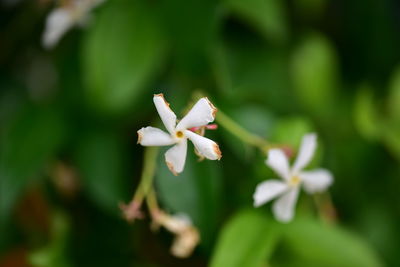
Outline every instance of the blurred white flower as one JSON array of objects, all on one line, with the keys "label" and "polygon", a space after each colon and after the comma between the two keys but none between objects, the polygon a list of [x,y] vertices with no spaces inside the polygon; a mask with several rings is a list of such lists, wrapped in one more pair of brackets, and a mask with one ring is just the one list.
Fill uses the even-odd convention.
[{"label": "blurred white flower", "polygon": [[49,13],[46,22],[45,26],[45,30],[42,37],[42,42],[43,46],[47,49],[54,47],[68,30],[76,25],[83,25],[89,20],[90,16],[90,11],[94,8],[106,0],[70,0],[65,5],[56,8]]},{"label": "blurred white flower", "polygon": [[200,241],[200,235],[198,230],[193,226],[192,222],[188,216],[184,214],[178,214],[173,216],[162,213],[157,217],[157,223],[161,225],[166,229],[172,233],[176,235],[171,248],[171,252],[175,257],[184,258],[189,257],[192,253],[194,249]]},{"label": "blurred white flower", "polygon": [[217,144],[211,140],[195,133],[189,129],[206,125],[214,120],[217,109],[212,104],[206,97],[200,99],[192,108],[182,120],[177,123],[177,118],[173,111],[169,108],[169,104],[165,100],[162,94],[157,94],[152,98],[161,119],[165,127],[169,131],[167,133],[157,128],[151,127],[147,127],[143,128],[138,131],[138,143],[144,146],[160,146],[175,145],[165,153],[165,160],[168,167],[175,176],[183,171],[186,158],[187,146],[187,139],[191,140],[199,154],[210,160],[219,160],[221,157],[221,153]]},{"label": "blurred white flower", "polygon": [[304,189],[307,193],[313,193],[323,191],[332,184],[333,180],[332,174],[327,169],[317,169],[310,171],[303,171],[304,167],[309,164],[316,150],[316,134],[312,133],[304,136],[302,142],[298,155],[293,167],[289,168],[289,162],[287,157],[283,151],[279,149],[273,149],[269,150],[268,157],[265,163],[271,168],[281,177],[283,181],[274,179],[263,182],[257,185],[256,190],[253,196],[255,208],[262,205],[275,198],[279,198],[273,203],[273,212],[276,219],[282,222],[289,222],[294,217],[294,209],[299,193],[300,185],[303,185]]},{"label": "blurred white flower", "polygon": [[190,219],[187,215],[181,214],[176,215],[172,216],[167,214],[161,211],[155,218],[156,219],[155,223],[162,226],[166,229],[172,233],[176,235],[171,248],[171,253],[175,256],[181,258],[185,258],[191,255],[194,249],[200,240],[200,236],[198,231],[193,225]]}]

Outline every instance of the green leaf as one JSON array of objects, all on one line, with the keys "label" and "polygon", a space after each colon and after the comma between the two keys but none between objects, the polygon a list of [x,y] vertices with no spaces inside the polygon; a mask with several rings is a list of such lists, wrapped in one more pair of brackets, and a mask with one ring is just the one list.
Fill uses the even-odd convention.
[{"label": "green leaf", "polygon": [[295,102],[293,97],[293,93],[289,90],[290,84],[287,78],[289,74],[288,69],[286,50],[265,44],[262,40],[248,33],[243,33],[244,37],[231,36],[214,47],[213,67],[219,88],[224,92],[221,93],[237,106],[247,102],[262,104],[276,110],[287,112],[288,108],[287,102],[290,102],[289,110],[295,110]]},{"label": "green leaf", "polygon": [[166,45],[156,13],[149,3],[141,1],[116,0],[107,2],[96,17],[96,22],[87,34],[83,48],[84,78],[87,88],[86,96],[90,104],[97,110],[112,113],[118,113],[132,107],[139,102],[139,98],[149,84],[163,59]]},{"label": "green leaf", "polygon": [[253,210],[248,210],[237,213],[224,227],[219,237],[210,265],[212,267],[223,267],[227,266],[232,267],[239,267],[243,266],[250,267],[258,267],[266,265],[267,261],[271,255],[277,243],[280,232],[276,226],[275,222],[269,219],[265,216]]},{"label": "green leaf", "polygon": [[372,140],[378,138],[380,133],[380,122],[379,117],[374,99],[373,91],[369,85],[364,85],[359,88],[356,98],[354,109],[354,116],[355,124],[359,131],[361,135],[368,139]]},{"label": "green leaf", "polygon": [[126,194],[124,183],[126,180],[127,162],[125,161],[128,157],[125,146],[120,140],[118,135],[108,132],[97,131],[86,133],[78,142],[74,157],[76,163],[79,169],[84,189],[90,198],[99,206],[109,211],[116,213],[118,212],[118,203],[124,199]]},{"label": "green leaf", "polygon": [[193,152],[192,145],[189,144],[186,162],[184,171],[178,176],[173,176],[166,166],[164,156],[164,152],[160,154],[156,176],[157,193],[158,191],[161,201],[168,211],[175,213],[184,213],[190,216],[194,223],[200,230],[203,245],[207,246],[211,245],[216,229],[216,225],[220,214],[221,192],[221,176],[219,170],[221,162],[205,160],[199,163],[197,157]]},{"label": "green leaf", "polygon": [[47,108],[27,108],[14,119],[2,137],[0,147],[1,147],[0,160],[0,221],[6,219],[15,202],[27,186],[36,178],[40,176],[39,172],[44,168],[46,163],[53,158],[64,141],[65,133],[65,124],[62,118],[57,111]]},{"label": "green leaf", "polygon": [[400,67],[398,67],[393,74],[391,80],[389,90],[388,102],[388,106],[390,114],[390,117],[394,119],[396,122],[400,123]]},{"label": "green leaf", "polygon": [[382,266],[381,262],[373,249],[364,240],[352,233],[337,226],[332,226],[307,218],[298,218],[290,224],[282,226],[282,232],[284,236],[283,241],[288,250],[280,261],[289,263],[281,266],[332,266],[349,267],[354,266],[373,267]]},{"label": "green leaf", "polygon": [[255,28],[259,30],[267,39],[280,42],[285,41],[288,37],[288,30],[286,14],[284,8],[282,1],[276,0],[250,0],[246,1],[236,0],[224,0],[227,6],[233,13],[247,21]]},{"label": "green leaf", "polygon": [[317,115],[326,115],[323,114],[333,109],[333,103],[338,85],[338,71],[337,56],[333,46],[324,36],[313,34],[307,37],[295,50],[292,59],[291,66],[291,70],[294,88],[295,89],[302,104],[305,108]]},{"label": "green leaf", "polygon": [[400,124],[396,123],[389,123],[386,125],[384,125],[384,129],[382,132],[382,136],[385,143],[387,147],[397,159],[399,162],[400,160]]}]

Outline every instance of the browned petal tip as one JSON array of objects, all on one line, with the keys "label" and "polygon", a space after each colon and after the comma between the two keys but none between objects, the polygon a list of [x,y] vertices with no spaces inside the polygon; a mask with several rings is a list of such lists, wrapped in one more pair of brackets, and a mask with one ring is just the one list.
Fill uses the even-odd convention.
[{"label": "browned petal tip", "polygon": [[178,174],[175,170],[173,164],[167,161],[166,162],[167,166],[172,173],[176,176],[178,176]]},{"label": "browned petal tip", "polygon": [[172,111],[170,107],[170,106],[169,102],[167,102],[163,94],[164,93],[159,93],[161,94],[154,94],[154,97],[161,97],[168,108],[168,109]]},{"label": "browned petal tip", "polygon": [[140,144],[142,140],[142,135],[141,130],[139,130],[137,131],[138,137],[137,144]]},{"label": "browned petal tip", "polygon": [[213,146],[214,152],[216,153],[218,161],[219,160],[222,158],[222,154],[219,148],[218,144],[215,143]]},{"label": "browned petal tip", "polygon": [[210,106],[212,110],[212,115],[215,119],[216,114],[218,110],[211,102],[206,96],[205,98]]}]

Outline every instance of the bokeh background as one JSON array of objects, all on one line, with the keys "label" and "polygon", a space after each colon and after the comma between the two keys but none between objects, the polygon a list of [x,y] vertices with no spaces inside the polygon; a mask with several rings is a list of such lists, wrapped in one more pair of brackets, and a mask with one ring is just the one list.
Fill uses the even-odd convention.
[{"label": "bokeh background", "polygon": [[[53,49],[44,49],[41,43],[46,17],[57,3],[49,0],[2,0],[0,21],[0,266],[315,266],[399,266],[400,228],[400,2],[395,0],[288,0],[109,0],[95,9],[87,26],[70,30]],[[275,175],[264,165],[265,155],[243,143],[223,127],[206,134],[219,143],[223,154],[221,162],[207,161],[198,163],[189,147],[186,169],[178,178],[171,175],[163,162],[161,153],[155,181],[160,207],[171,213],[187,213],[200,230],[202,242],[189,259],[178,259],[170,255],[169,250],[173,236],[166,231],[151,232],[149,218],[130,224],[123,220],[117,203],[129,201],[140,179],[143,160],[143,148],[136,144],[136,131],[142,127],[161,123],[151,99],[154,93],[163,93],[180,118],[199,94],[207,95],[218,108],[246,129],[275,143],[288,144],[297,149],[303,133],[314,131],[319,135],[318,155],[312,165],[330,168],[336,180],[330,190],[336,221],[328,223],[319,214],[315,198],[302,193],[297,208],[296,220],[286,225],[278,223],[272,217],[270,204],[257,209],[252,208],[252,197],[256,184]]]}]

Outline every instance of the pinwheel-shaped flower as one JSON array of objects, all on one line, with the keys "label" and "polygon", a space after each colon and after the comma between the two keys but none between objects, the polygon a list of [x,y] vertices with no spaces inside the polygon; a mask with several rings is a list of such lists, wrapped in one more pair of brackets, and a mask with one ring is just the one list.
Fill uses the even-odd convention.
[{"label": "pinwheel-shaped flower", "polygon": [[293,218],[295,205],[299,193],[300,185],[303,185],[305,191],[309,193],[314,193],[323,191],[332,184],[333,178],[330,172],[325,169],[318,169],[310,171],[304,171],[303,168],[310,163],[316,149],[316,134],[308,134],[303,137],[301,146],[296,160],[292,168],[289,167],[288,158],[282,150],[278,149],[273,149],[269,150],[268,157],[265,163],[274,170],[284,181],[274,179],[263,182],[257,185],[256,190],[253,196],[254,200],[254,206],[258,207],[277,197],[279,198],[273,203],[273,212],[276,219],[283,222],[288,222]]},{"label": "pinwheel-shaped flower", "polygon": [[43,46],[48,49],[56,45],[62,37],[68,30],[76,25],[84,25],[89,19],[90,11],[94,8],[106,0],[68,0],[63,6],[56,8],[50,12],[47,18],[45,28],[42,39]]},{"label": "pinwheel-shaped flower", "polygon": [[187,148],[187,139],[191,140],[199,154],[210,160],[219,160],[221,157],[221,153],[217,144],[211,140],[195,133],[189,129],[206,125],[214,120],[217,109],[212,104],[206,97],[200,99],[192,108],[183,119],[177,123],[176,115],[169,107],[162,94],[157,94],[152,98],[161,119],[165,127],[169,131],[167,133],[157,128],[151,127],[147,127],[143,128],[138,131],[138,143],[144,146],[160,146],[175,145],[165,153],[165,160],[168,167],[172,173],[176,175],[183,171],[186,158]]}]

